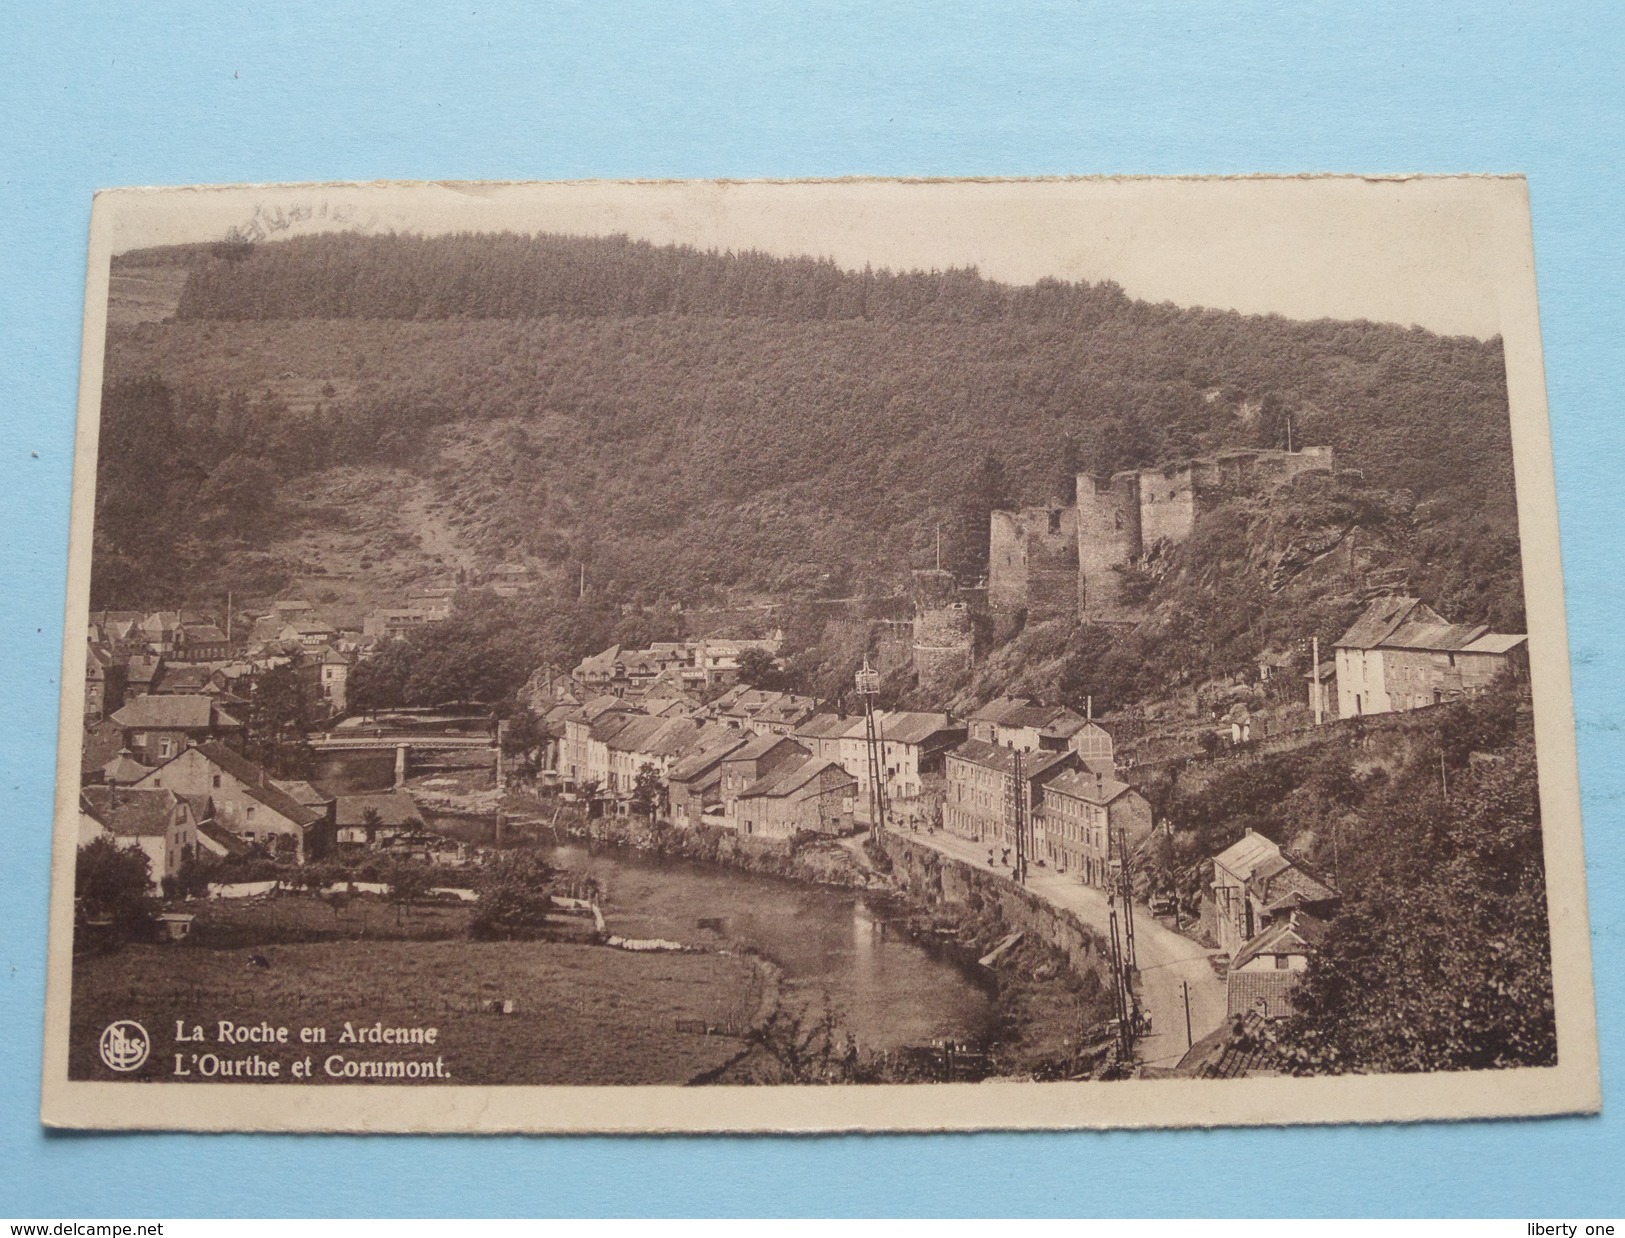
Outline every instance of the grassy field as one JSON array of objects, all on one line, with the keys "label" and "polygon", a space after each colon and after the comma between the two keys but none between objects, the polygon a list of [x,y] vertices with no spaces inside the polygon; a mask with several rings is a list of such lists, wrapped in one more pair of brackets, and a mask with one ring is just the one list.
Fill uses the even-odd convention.
[{"label": "grassy field", "polygon": [[[171,1080],[176,1052],[280,1061],[280,1080],[288,1080],[293,1063],[311,1055],[318,1083],[330,1053],[357,1060],[443,1058],[452,1082],[487,1084],[680,1084],[721,1065],[742,1046],[735,1040],[676,1031],[676,1020],[748,1021],[760,1000],[761,982],[751,960],[729,955],[642,955],[567,943],[363,940],[264,946],[270,968],[250,967],[245,952],[183,945],[133,945],[111,954],[75,959],[69,1076],[78,1079]],[[96,1047],[103,1028],[117,1019],[137,1019],[152,1035],[152,1056],[140,1070],[120,1077],[101,1065]],[[345,1021],[369,1027],[381,1020],[385,1027],[437,1027],[436,1045],[403,1047],[338,1043]],[[218,1020],[288,1027],[287,1045],[220,1045],[215,1038]],[[176,1021],[203,1026],[205,1042],[176,1044]],[[299,1044],[301,1028],[325,1028],[325,1044]],[[486,1003],[512,999],[514,1014],[490,1013]]]}]

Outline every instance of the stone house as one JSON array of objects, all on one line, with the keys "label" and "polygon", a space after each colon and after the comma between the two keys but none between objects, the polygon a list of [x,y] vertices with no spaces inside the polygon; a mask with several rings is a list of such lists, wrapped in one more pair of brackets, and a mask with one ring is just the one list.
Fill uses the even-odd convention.
[{"label": "stone house", "polygon": [[730,729],[726,736],[705,741],[676,763],[667,780],[670,818],[678,827],[696,828],[703,824],[706,810],[722,805],[722,764],[727,757],[751,741],[751,736]]},{"label": "stone house", "polygon": [[1465,698],[1484,691],[1502,671],[1527,677],[1527,637],[1521,634],[1494,634],[1484,625],[1451,624],[1416,598],[1384,597],[1374,600],[1335,645],[1338,709],[1340,717],[1410,710]]},{"label": "stone house", "polygon": [[334,816],[300,803],[259,767],[217,741],[190,745],[135,784],[137,790],[164,789],[182,796],[209,797],[215,821],[247,844],[263,846],[274,858],[302,864],[326,856],[333,847],[335,834]]},{"label": "stone house", "polygon": [[176,653],[178,659],[190,662],[212,662],[228,659],[231,655],[230,643],[226,634],[218,625],[212,623],[186,624],[180,631]]},{"label": "stone house", "polygon": [[804,832],[835,836],[851,832],[853,825],[853,806],[857,783],[839,764],[811,756],[773,772],[745,789],[737,800],[736,827],[742,835],[788,839]]},{"label": "stone house", "polygon": [[843,713],[817,712],[803,719],[790,733],[793,738],[807,748],[812,755],[827,760],[841,761],[842,738],[850,729],[853,723],[853,716]]},{"label": "stone house", "polygon": [[1035,813],[1041,788],[1050,779],[1066,771],[1082,769],[1081,760],[1074,752],[1036,752],[1031,754],[970,739],[945,755],[946,784],[943,811],[943,826],[957,836],[994,845],[1014,847],[1016,843],[1014,814],[1018,793],[1028,825],[1027,854],[1037,859]]},{"label": "stone house", "polygon": [[[930,776],[943,774],[946,753],[965,741],[967,730],[944,713],[905,711],[876,711],[876,728],[881,750],[886,798],[895,821],[924,821],[934,814],[935,804],[927,805],[926,789]],[[853,716],[840,738],[838,761],[858,782],[856,813],[859,821],[870,823],[872,795],[869,770],[866,721],[862,715]]]},{"label": "stone house", "polygon": [[335,806],[335,843],[340,850],[353,851],[385,845],[401,835],[414,833],[422,829],[425,823],[415,802],[405,791],[389,791],[336,796]]},{"label": "stone house", "polygon": [[161,893],[163,879],[178,876],[184,864],[198,853],[198,816],[191,802],[167,789],[146,789],[91,786],[81,791],[78,845],[82,847],[103,836],[120,846],[141,851],[149,861],[150,893]]},{"label": "stone house", "polygon": [[598,696],[590,699],[566,715],[563,722],[564,730],[560,744],[559,773],[566,786],[576,787],[595,779],[600,787],[607,786],[608,770],[608,751],[604,741],[607,726],[620,718],[633,712],[633,707],[620,699],[610,696]]},{"label": "stone house", "polygon": [[151,694],[130,698],[110,719],[121,730],[121,746],[130,750],[135,759],[146,765],[155,765],[176,756],[188,743],[219,740],[239,746],[244,738],[244,724],[227,712],[215,698],[207,695],[166,695]]},{"label": "stone house", "polygon": [[722,762],[719,790],[726,823],[737,830],[737,807],[740,796],[749,788],[779,770],[805,762],[812,755],[807,748],[787,736],[758,735],[727,755]]},{"label": "stone house", "polygon": [[1062,772],[1043,783],[1036,811],[1039,857],[1059,872],[1074,874],[1085,884],[1104,888],[1111,878],[1113,860],[1120,857],[1123,844],[1131,851],[1153,830],[1153,817],[1149,801],[1131,786],[1086,768]]},{"label": "stone house", "polygon": [[1278,844],[1249,828],[1241,839],[1214,858],[1212,913],[1214,937],[1220,948],[1236,958],[1250,941],[1265,929],[1294,912],[1303,911],[1319,917],[1329,916],[1341,901],[1341,894],[1328,882],[1308,869],[1303,861],[1286,855]]},{"label": "stone house", "polygon": [[118,660],[107,646],[92,642],[87,645],[84,698],[85,722],[91,724],[100,721],[107,713],[118,709],[123,704],[125,689],[125,665]]},{"label": "stone house", "polygon": [[606,739],[608,762],[606,790],[623,802],[633,794],[640,770],[646,767],[652,768],[663,784],[682,755],[693,745],[702,727],[697,723],[684,717],[668,718],[637,714]]},{"label": "stone house", "polygon": [[1231,961],[1227,973],[1227,1017],[1257,1015],[1265,1019],[1283,1018],[1295,1012],[1292,995],[1308,966],[1310,958],[1326,935],[1326,922],[1305,912],[1295,910],[1273,924],[1244,945]]}]

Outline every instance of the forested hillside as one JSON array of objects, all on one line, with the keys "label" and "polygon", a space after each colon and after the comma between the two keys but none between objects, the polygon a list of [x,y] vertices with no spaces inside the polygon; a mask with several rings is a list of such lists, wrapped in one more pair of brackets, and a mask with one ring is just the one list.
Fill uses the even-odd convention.
[{"label": "forested hillside", "polygon": [[[1516,535],[1501,344],[1367,323],[1301,322],[1133,302],[1112,284],[997,285],[970,272],[848,272],[824,261],[653,247],[619,238],[468,236],[435,238],[323,235],[268,244],[144,252],[119,263],[188,268],[176,318],[110,330],[103,426],[101,473],[96,605],[137,605],[188,586],[221,587],[237,572],[268,580],[271,539],[309,515],[284,501],[291,481],[316,494],[325,468],[375,464],[431,485],[471,555],[528,561],[573,577],[579,563],[606,597],[698,601],[728,587],[781,594],[887,589],[927,557],[941,523],[950,565],[975,576],[986,505],[1065,493],[1071,472],[1159,462],[1226,445],[1284,445],[1288,419],[1295,442],[1330,443],[1370,487],[1410,494],[1421,530],[1449,575],[1473,580],[1482,548]],[[1008,493],[993,496],[980,481],[995,457]],[[186,543],[193,569],[179,575],[174,547]]]}]

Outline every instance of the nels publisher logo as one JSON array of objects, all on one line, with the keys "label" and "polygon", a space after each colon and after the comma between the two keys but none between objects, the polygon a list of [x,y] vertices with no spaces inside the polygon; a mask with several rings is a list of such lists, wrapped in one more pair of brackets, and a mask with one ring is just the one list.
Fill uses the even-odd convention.
[{"label": "nels publisher logo", "polygon": [[148,1058],[151,1044],[149,1035],[141,1024],[132,1020],[119,1020],[107,1026],[100,1037],[99,1053],[104,1064],[114,1071],[129,1072],[138,1069]]}]

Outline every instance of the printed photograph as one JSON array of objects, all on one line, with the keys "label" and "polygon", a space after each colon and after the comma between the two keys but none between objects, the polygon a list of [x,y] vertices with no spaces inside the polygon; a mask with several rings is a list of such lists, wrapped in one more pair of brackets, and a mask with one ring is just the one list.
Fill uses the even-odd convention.
[{"label": "printed photograph", "polygon": [[[104,194],[93,244],[64,714],[53,960],[62,1091],[99,1084],[72,1125],[117,1125],[125,1097],[177,1095],[225,1128],[263,1125],[259,1107],[369,1090],[369,1104],[427,1089],[537,1088],[520,1126],[549,1127],[553,1088],[684,1088],[677,1126],[729,1128],[728,1098],[792,1086],[883,1128],[891,1098],[938,1090],[969,1109],[930,1125],[1023,1125],[994,1101],[1054,1087],[1085,1126],[1155,1093],[1157,1123],[1221,1122],[1252,1079],[1289,1099],[1298,1080],[1461,1077],[1472,1113],[1586,1104],[1540,1082],[1561,1064],[1553,908],[1567,903],[1580,931],[1575,1036],[1591,1036],[1583,884],[1558,887],[1551,856],[1581,873],[1561,597],[1525,578],[1557,545],[1547,460],[1521,460],[1520,423],[1548,451],[1535,338],[1535,406],[1523,423],[1509,394],[1508,269],[1534,320],[1523,183],[1508,233],[1468,182],[1373,185],[1356,180],[295,187]],[[1335,1120],[1342,1110],[1287,1102],[1235,1120]],[[225,1100],[222,1083],[282,1089],[271,1102]]]}]

